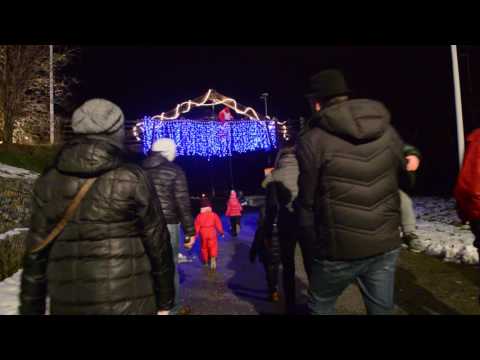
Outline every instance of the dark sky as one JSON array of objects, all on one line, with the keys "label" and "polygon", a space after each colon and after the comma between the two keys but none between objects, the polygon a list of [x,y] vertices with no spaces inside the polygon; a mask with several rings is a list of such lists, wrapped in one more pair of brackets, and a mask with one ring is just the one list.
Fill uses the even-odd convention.
[{"label": "dark sky", "polygon": [[446,46],[409,47],[405,46],[353,47],[342,46],[334,47],[270,47],[266,46],[246,47],[84,47],[78,68],[78,75],[83,84],[80,98],[104,97],[120,105],[129,119],[139,118],[145,115],[155,115],[171,109],[178,103],[204,94],[209,87],[263,113],[263,102],[258,98],[263,91],[270,94],[269,113],[283,119],[309,115],[309,110],[304,95],[308,90],[308,80],[311,75],[326,68],[335,67],[343,70],[355,96],[371,98],[384,102],[391,111],[393,124],[405,140],[419,147],[425,157],[419,180],[418,192],[448,193],[453,185],[457,170],[456,134],[450,47]]}]

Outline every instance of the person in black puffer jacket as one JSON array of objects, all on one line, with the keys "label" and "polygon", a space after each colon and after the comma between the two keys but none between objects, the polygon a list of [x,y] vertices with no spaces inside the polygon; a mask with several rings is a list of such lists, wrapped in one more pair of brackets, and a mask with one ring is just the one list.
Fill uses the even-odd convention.
[{"label": "person in black puffer jacket", "polygon": [[[166,223],[155,191],[147,176],[139,166],[123,164],[124,118],[121,109],[107,100],[95,99],[88,101],[75,111],[72,120],[72,127],[76,137],[62,147],[52,168],[46,170],[36,183],[34,188],[31,226],[27,238],[27,253],[25,257],[21,282],[19,314],[44,314],[46,310],[46,296],[50,297],[50,313],[56,315],[134,315],[165,314],[173,305],[174,292],[173,283],[173,259]],[[87,178],[98,178],[82,201],[75,214],[55,240],[41,251],[33,253],[29,250],[44,240],[63,216],[64,212]]]},{"label": "person in black puffer jacket", "polygon": [[176,156],[176,146],[174,140],[167,138],[163,138],[156,141],[153,145],[149,156],[142,162],[142,166],[149,176],[156,190],[165,217],[167,222],[173,254],[174,262],[176,266],[174,279],[175,289],[175,304],[170,313],[173,315],[177,314],[182,315],[190,314],[191,310],[189,306],[180,306],[180,284],[178,270],[178,264],[180,229],[180,223],[182,224],[186,238],[185,247],[190,248],[194,245],[195,239],[195,230],[191,210],[190,199],[187,180],[184,172],[177,164],[173,163]]},{"label": "person in black puffer jacket", "polygon": [[395,270],[401,244],[400,235],[400,216],[399,175],[406,170],[404,154],[404,143],[390,123],[390,114],[383,104],[374,100],[360,99],[350,100],[348,88],[342,73],[335,70],[327,70],[312,77],[312,86],[316,92],[309,95],[314,112],[311,124],[312,128],[303,135],[298,144],[297,155],[300,168],[298,206],[301,233],[312,243],[313,258],[311,271],[309,307],[312,314],[334,314],[337,297],[355,280],[359,285],[369,314],[390,314],[394,307],[393,297]]},{"label": "person in black puffer jacket", "polygon": [[260,208],[260,212],[254,239],[251,246],[249,256],[251,262],[254,263],[257,257],[264,267],[269,294],[269,301],[275,302],[279,301],[278,283],[279,273],[279,267],[281,262],[279,238],[277,224],[277,213],[278,209],[276,207],[272,208],[272,205],[278,202],[270,198],[276,195],[270,190],[267,194],[268,198],[265,205]]}]

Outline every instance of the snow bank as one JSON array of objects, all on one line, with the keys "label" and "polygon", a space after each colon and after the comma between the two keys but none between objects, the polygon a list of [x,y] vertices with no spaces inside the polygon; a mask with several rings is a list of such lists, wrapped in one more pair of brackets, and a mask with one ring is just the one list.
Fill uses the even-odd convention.
[{"label": "snow bank", "polygon": [[420,251],[428,255],[442,258],[445,261],[450,262],[470,264],[479,264],[479,257],[477,249],[473,245],[474,237],[468,226],[461,226],[455,209],[455,201],[452,199],[447,199],[435,197],[419,197],[413,199],[417,217],[417,229],[416,233],[420,238],[414,242],[414,247]]},{"label": "snow bank", "polygon": [[15,167],[1,163],[0,164],[0,177],[7,178],[11,178],[16,179],[21,178],[32,179],[32,180],[36,179],[39,175],[40,174],[24,169]]}]

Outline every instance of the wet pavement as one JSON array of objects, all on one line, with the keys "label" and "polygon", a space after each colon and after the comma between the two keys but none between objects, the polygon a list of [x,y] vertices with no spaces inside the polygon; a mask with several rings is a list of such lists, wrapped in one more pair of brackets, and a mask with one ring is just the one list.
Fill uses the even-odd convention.
[{"label": "wet pavement", "polygon": [[[226,232],[224,239],[219,238],[219,254],[217,262],[217,271],[213,274],[200,263],[199,256],[199,243],[198,239],[192,252],[182,250],[183,254],[196,257],[192,262],[180,264],[180,273],[183,303],[192,307],[194,314],[199,315],[272,315],[284,313],[284,303],[270,303],[267,299],[268,294],[263,267],[258,261],[253,264],[249,262],[249,249],[255,233],[257,213],[248,213],[242,217],[242,226],[239,236],[235,238],[228,233],[229,223],[226,218],[222,218],[223,225]],[[337,309],[340,314],[364,314],[365,310],[360,294],[356,286],[350,286],[338,301]],[[300,315],[306,313],[307,289],[307,278],[305,273],[299,248],[297,246],[296,257],[296,270],[298,311]],[[281,287],[281,273],[279,279]]]}]

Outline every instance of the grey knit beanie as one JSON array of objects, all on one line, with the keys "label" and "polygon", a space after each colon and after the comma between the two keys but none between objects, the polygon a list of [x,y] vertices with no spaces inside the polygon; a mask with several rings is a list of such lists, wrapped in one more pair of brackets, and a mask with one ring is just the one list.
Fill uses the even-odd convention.
[{"label": "grey knit beanie", "polygon": [[122,129],[124,124],[124,116],[122,110],[116,105],[108,100],[100,99],[92,99],[85,102],[85,103],[75,110],[72,119],[72,129],[75,134],[110,134],[115,133]]}]

